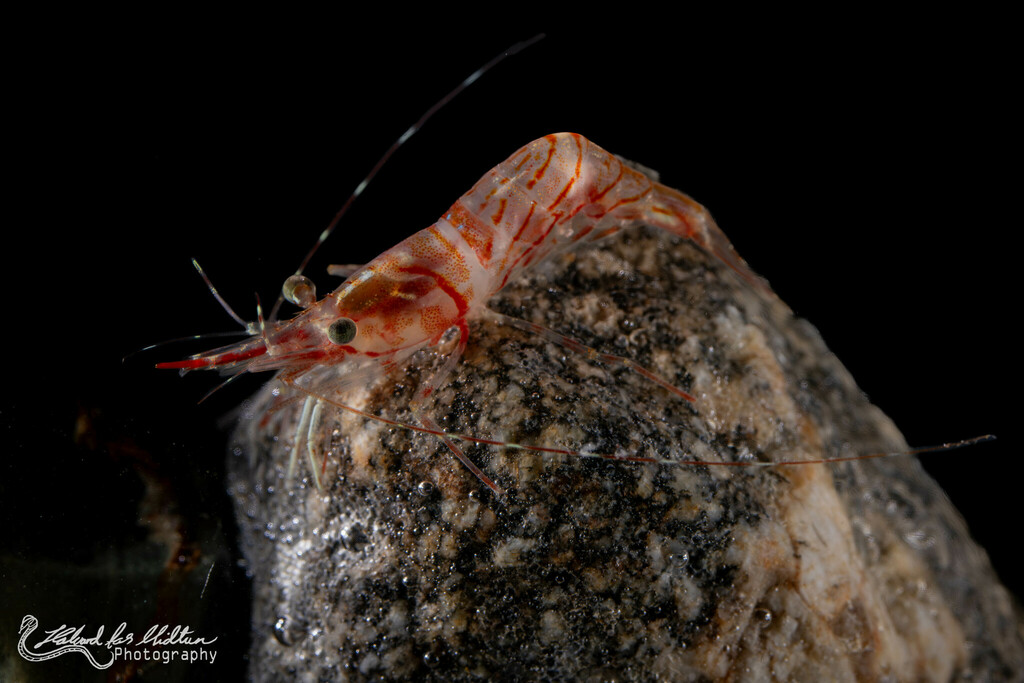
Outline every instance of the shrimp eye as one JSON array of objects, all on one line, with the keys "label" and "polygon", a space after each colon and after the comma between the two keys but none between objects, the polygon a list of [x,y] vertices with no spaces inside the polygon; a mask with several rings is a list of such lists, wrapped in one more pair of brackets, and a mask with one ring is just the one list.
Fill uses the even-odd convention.
[{"label": "shrimp eye", "polygon": [[328,337],[331,342],[335,344],[346,344],[350,342],[355,338],[357,331],[356,323],[351,319],[342,317],[331,323],[328,329]]},{"label": "shrimp eye", "polygon": [[304,308],[308,308],[316,302],[316,292],[314,283],[305,276],[296,274],[289,277],[285,282],[282,288],[283,296],[290,302]]}]

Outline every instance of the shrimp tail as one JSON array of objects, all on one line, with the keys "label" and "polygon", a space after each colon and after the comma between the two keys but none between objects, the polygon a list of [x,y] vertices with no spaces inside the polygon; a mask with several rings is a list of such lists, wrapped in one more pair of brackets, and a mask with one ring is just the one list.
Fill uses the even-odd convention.
[{"label": "shrimp tail", "polygon": [[767,293],[772,293],[772,289],[766,279],[756,274],[739,254],[712,218],[708,215],[706,235],[704,237],[706,241],[706,246],[719,260],[730,268],[748,283],[757,289]]},{"label": "shrimp tail", "polygon": [[754,272],[739,254],[705,207],[679,191],[659,183],[655,179],[649,200],[651,204],[644,217],[645,222],[673,233],[692,241],[708,251],[753,287],[767,293],[772,293],[771,287],[765,279]]}]

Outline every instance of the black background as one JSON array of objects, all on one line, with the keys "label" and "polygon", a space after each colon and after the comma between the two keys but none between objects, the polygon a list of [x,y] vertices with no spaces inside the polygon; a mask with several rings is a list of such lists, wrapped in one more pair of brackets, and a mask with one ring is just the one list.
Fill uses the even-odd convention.
[{"label": "black background", "polygon": [[[798,314],[812,322],[868,395],[917,446],[995,432],[998,442],[924,458],[1013,592],[1024,592],[1015,564],[1020,435],[1010,410],[1018,407],[1016,350],[1009,323],[1017,313],[1018,165],[1009,50],[987,21],[934,17],[893,25],[885,21],[823,22],[814,30],[740,32],[729,26],[676,25],[653,33],[625,26],[551,31],[544,41],[502,64],[445,108],[396,155],[355,206],[308,271],[324,291],[335,284],[323,273],[326,263],[362,263],[434,220],[483,173],[530,139],[565,129],[583,134],[607,149],[660,171],[663,180],[707,205],[739,251]],[[132,32],[73,30],[36,41],[11,70],[6,107],[19,121],[7,134],[11,215],[6,230],[3,424],[0,501],[13,555],[79,564],[107,541],[106,516],[133,517],[135,503],[108,493],[134,476],[129,465],[104,461],[105,445],[92,450],[70,442],[76,415],[96,414],[109,441],[138,443],[179,478],[204,517],[220,516],[229,535],[231,510],[222,494],[225,433],[215,423],[261,383],[254,379],[195,404],[216,378],[153,370],[154,361],[177,359],[198,349],[185,344],[121,359],[148,344],[186,334],[234,329],[189,264],[196,256],[227,300],[247,319],[255,318],[255,291],[268,303],[346,197],[395,138],[471,71],[536,30],[408,31],[353,25],[322,33],[225,25],[211,31],[141,21]],[[77,541],[65,538],[71,526],[82,529]],[[227,584],[245,588],[239,574]]]}]

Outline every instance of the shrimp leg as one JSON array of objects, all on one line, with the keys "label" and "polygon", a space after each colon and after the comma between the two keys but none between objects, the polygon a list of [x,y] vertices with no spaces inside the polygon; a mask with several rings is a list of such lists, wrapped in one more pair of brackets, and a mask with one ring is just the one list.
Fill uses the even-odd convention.
[{"label": "shrimp leg", "polygon": [[318,428],[321,418],[323,401],[314,395],[309,395],[305,399],[290,454],[286,477],[286,482],[291,482],[300,452],[306,450],[315,484],[319,490],[321,485],[317,471],[314,449],[311,438]]},{"label": "shrimp leg", "polygon": [[696,401],[695,397],[680,389],[670,382],[632,360],[628,358],[600,352],[572,338],[531,322],[499,313],[490,309],[486,309],[486,314],[500,324],[508,325],[522,330],[540,335],[545,339],[577,353],[584,355],[587,359],[602,361],[606,363],[620,365],[630,369],[686,400],[692,402]]},{"label": "shrimp leg", "polygon": [[441,367],[427,380],[420,385],[415,396],[410,404],[414,417],[426,428],[438,433],[446,445],[465,466],[483,483],[499,497],[503,495],[502,489],[483,473],[444,432],[444,430],[423,410],[423,402],[437,389],[443,385],[461,358],[466,348],[469,335],[469,328],[465,321],[459,321],[458,326],[460,336],[455,349],[451,352]]}]

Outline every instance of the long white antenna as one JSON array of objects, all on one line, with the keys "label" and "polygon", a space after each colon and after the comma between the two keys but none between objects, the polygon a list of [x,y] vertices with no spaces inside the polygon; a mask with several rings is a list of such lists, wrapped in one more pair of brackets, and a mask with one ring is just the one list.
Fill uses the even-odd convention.
[{"label": "long white antenna", "polygon": [[[448,94],[430,108],[392,144],[356,188],[320,235],[317,241],[304,258],[294,275],[301,275],[311,259],[320,247],[329,237],[352,204],[362,193],[392,155],[407,141],[438,111],[486,72],[505,59],[531,46],[545,37],[543,32],[526,41],[517,43],[499,54],[487,63],[473,72]],[[269,320],[274,321],[284,300],[284,295],[280,293],[269,315]]]}]

